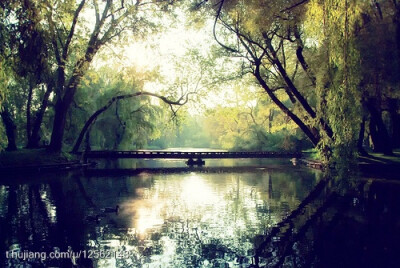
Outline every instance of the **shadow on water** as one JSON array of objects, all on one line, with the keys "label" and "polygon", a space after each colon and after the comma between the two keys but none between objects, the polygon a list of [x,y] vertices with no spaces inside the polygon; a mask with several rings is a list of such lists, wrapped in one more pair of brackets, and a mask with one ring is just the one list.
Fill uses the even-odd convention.
[{"label": "shadow on water", "polygon": [[329,177],[320,181],[316,186],[297,208],[287,217],[270,230],[268,235],[259,237],[255,252],[255,267],[397,267],[400,262],[400,181],[359,178],[347,178],[341,179]]},{"label": "shadow on water", "polygon": [[[400,182],[391,180],[351,177],[340,179],[334,176],[327,176],[318,171],[291,166],[286,163],[276,162],[258,162],[250,167],[246,161],[231,167],[214,165],[204,168],[171,167],[169,163],[160,167],[135,167],[143,169],[135,173],[125,165],[107,164],[109,168],[86,173],[80,172],[1,178],[0,183],[0,260],[2,266],[15,267],[21,264],[34,267],[127,267],[395,267],[400,260],[400,199]],[[71,254],[55,258],[48,257],[54,252]],[[28,253],[42,253],[28,259]],[[19,254],[17,258],[10,258],[10,253]],[[119,168],[113,172],[110,167]]]}]

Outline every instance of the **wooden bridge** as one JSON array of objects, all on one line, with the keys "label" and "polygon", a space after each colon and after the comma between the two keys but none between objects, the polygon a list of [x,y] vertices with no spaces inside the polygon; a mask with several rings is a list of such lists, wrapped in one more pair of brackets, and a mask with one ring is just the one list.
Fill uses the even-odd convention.
[{"label": "wooden bridge", "polygon": [[188,159],[187,164],[190,165],[201,165],[205,162],[201,159],[215,159],[238,158],[291,158],[295,157],[297,158],[301,156],[301,152],[270,152],[266,151],[252,152],[222,152],[218,151],[196,152],[174,151],[91,151],[87,152],[83,152],[85,158],[100,158],[115,159],[122,158],[145,159]]}]

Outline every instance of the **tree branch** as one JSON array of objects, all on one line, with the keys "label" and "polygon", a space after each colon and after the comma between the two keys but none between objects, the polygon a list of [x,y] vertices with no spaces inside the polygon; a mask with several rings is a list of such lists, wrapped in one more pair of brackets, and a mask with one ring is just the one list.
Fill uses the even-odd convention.
[{"label": "tree branch", "polygon": [[80,13],[83,8],[84,4],[85,4],[86,0],[82,0],[78,7],[75,11],[73,19],[71,26],[71,28],[67,37],[65,44],[63,48],[63,52],[62,56],[64,60],[67,58],[68,54],[69,47],[72,40],[72,38],[74,34],[78,18]]},{"label": "tree branch", "polygon": [[106,111],[114,102],[125,99],[141,96],[150,96],[155,97],[160,99],[164,102],[170,105],[171,108],[174,105],[178,105],[180,106],[185,104],[188,100],[188,95],[186,95],[186,99],[183,101],[181,101],[185,98],[183,96],[179,99],[176,101],[171,100],[163,96],[151,92],[141,91],[142,92],[138,92],[130,94],[116,96],[110,99],[105,106],[102,107],[93,113],[86,122],[79,135],[72,150],[73,153],[78,152],[79,149],[83,139],[87,131],[90,127],[95,121],[99,115]]},{"label": "tree branch", "polygon": [[303,0],[291,6],[280,11],[281,12],[283,13],[284,12],[288,11],[297,7],[303,4],[304,4],[310,0]]},{"label": "tree branch", "polygon": [[313,144],[315,146],[319,143],[320,137],[315,135],[314,134],[308,126],[296,115],[285,106],[277,97],[272,91],[271,89],[262,78],[260,73],[259,66],[257,64],[254,74],[253,74],[259,82],[260,84],[269,96],[271,99],[281,110],[283,112],[295,122],[302,130],[307,136]]},{"label": "tree branch", "polygon": [[221,12],[224,2],[224,0],[221,0],[220,3],[216,16],[213,27],[213,34],[214,38],[219,45],[230,52],[236,53],[240,52],[238,50],[231,48],[225,45],[219,41],[216,35],[216,25],[218,21],[218,19],[220,19]]}]

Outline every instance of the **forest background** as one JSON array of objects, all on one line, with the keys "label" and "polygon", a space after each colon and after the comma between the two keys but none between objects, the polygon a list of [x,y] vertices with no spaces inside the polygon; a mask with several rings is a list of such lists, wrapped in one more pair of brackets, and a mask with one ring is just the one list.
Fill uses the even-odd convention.
[{"label": "forest background", "polygon": [[211,0],[207,1],[135,0],[13,0],[0,3],[0,99],[2,123],[0,127],[0,148],[6,150],[46,147],[51,152],[91,149],[128,150],[135,149],[160,149],[170,147],[197,147],[234,150],[254,150],[297,151],[313,148],[327,161],[347,161],[371,150],[389,155],[400,145],[400,74],[400,3],[395,0],[267,0]]}]

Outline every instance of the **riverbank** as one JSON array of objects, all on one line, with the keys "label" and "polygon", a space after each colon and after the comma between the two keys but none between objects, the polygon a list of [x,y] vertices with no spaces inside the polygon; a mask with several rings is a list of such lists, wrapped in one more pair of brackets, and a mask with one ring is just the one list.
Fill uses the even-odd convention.
[{"label": "riverbank", "polygon": [[[34,172],[67,170],[84,167],[90,164],[83,164],[79,156],[70,154],[65,152],[57,153],[52,153],[43,148],[41,149],[21,149],[17,151],[0,153],[0,173],[7,173]],[[400,170],[400,152],[396,151],[393,156],[386,156],[382,154],[372,153],[368,156],[360,156],[358,159],[358,167],[361,172],[365,174],[388,174],[397,175],[397,170]],[[314,152],[304,152],[302,158],[293,158],[291,161],[295,164],[303,165],[311,168],[323,170],[327,167],[323,162],[319,161]]]},{"label": "riverbank", "polygon": [[52,153],[47,151],[43,148],[44,149],[21,149],[16,151],[8,152],[0,152],[0,173],[21,172],[36,172],[45,171],[60,170],[76,168],[82,167],[82,165],[77,157],[68,153],[64,152],[58,153]]},{"label": "riverbank", "polygon": [[[372,175],[376,176],[383,175],[386,177],[390,175],[389,177],[393,178],[400,179],[400,175],[398,174],[400,169],[400,151],[395,151],[392,156],[388,156],[380,153],[370,153],[366,156],[359,156],[357,161],[358,169],[362,174],[367,175]],[[328,166],[318,159],[317,154],[313,152],[306,152],[301,159],[294,159],[291,161],[311,168],[323,170]]]},{"label": "riverbank", "polygon": [[400,179],[400,173],[399,175],[400,165],[400,152],[397,151],[393,153],[393,156],[389,156],[381,154],[375,153],[371,153],[367,156],[359,156],[358,161],[358,165],[360,170],[362,174],[366,175],[383,176],[386,178],[395,179]]}]

